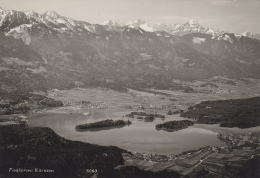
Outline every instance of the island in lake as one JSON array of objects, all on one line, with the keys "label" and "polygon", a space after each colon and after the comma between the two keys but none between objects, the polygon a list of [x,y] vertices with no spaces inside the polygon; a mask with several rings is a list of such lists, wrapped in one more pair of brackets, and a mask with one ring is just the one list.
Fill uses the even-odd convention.
[{"label": "island in lake", "polygon": [[137,116],[136,118],[140,120],[143,120],[145,122],[153,122],[155,118],[158,118],[165,119],[165,116],[160,114],[148,114],[144,112],[132,112],[129,114],[125,115],[126,117],[135,118],[135,116]]},{"label": "island in lake", "polygon": [[179,121],[172,121],[166,122],[162,124],[157,124],[156,126],[156,130],[160,130],[173,131],[177,131],[188,127],[189,126],[194,125],[194,122],[189,120],[181,120]]},{"label": "island in lake", "polygon": [[135,115],[138,116],[150,117],[157,118],[165,118],[165,116],[160,114],[148,114],[144,112],[131,112],[131,113],[126,115],[126,117],[134,118]]},{"label": "island in lake", "polygon": [[99,122],[90,123],[79,125],[78,124],[75,128],[77,131],[84,130],[92,129],[97,128],[107,128],[117,126],[122,126],[129,125],[132,123],[128,120],[129,121],[120,120],[116,120],[106,119],[108,120],[97,121]]}]

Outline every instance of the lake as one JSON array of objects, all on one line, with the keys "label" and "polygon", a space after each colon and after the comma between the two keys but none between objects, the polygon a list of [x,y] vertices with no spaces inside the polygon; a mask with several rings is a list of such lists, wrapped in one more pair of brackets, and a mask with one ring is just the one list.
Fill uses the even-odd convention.
[{"label": "lake", "polygon": [[166,117],[166,119],[164,120],[157,118],[152,122],[146,122],[136,119],[129,119],[132,123],[131,125],[119,128],[95,131],[78,132],[74,129],[76,125],[104,120],[109,118],[114,119],[122,119],[122,117],[117,117],[121,114],[105,114],[103,113],[94,115],[74,114],[63,114],[58,113],[54,114],[45,114],[34,116],[28,119],[29,126],[40,127],[50,127],[59,135],[69,140],[80,141],[89,143],[109,146],[110,145],[117,146],[121,148],[135,152],[139,152],[163,154],[178,154],[185,151],[196,149],[207,146],[225,146],[225,144],[218,140],[216,133],[206,129],[190,127],[179,131],[172,132],[168,132],[161,130],[157,132],[154,125],[173,120],[177,120],[184,119],[177,116],[171,116],[171,118]]}]

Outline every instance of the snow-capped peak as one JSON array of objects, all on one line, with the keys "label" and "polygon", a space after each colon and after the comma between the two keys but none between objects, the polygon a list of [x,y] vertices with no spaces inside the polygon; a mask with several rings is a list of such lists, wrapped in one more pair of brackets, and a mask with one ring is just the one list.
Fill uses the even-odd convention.
[{"label": "snow-capped peak", "polygon": [[143,24],[141,24],[140,27],[142,29],[149,32],[153,32],[153,26],[152,28],[149,24],[145,23]]},{"label": "snow-capped peak", "polygon": [[195,20],[189,20],[188,23],[190,26],[198,26],[199,25],[197,21]]},{"label": "snow-capped peak", "polygon": [[241,34],[243,36],[249,36],[253,35],[251,32],[247,31]]},{"label": "snow-capped peak", "polygon": [[126,26],[129,28],[137,28],[133,25],[131,24]]},{"label": "snow-capped peak", "polygon": [[146,31],[152,32],[153,31],[153,27],[147,23],[143,20],[139,19],[135,20],[134,22],[130,22],[126,25],[131,28],[132,27],[138,27]]},{"label": "snow-capped peak", "polygon": [[103,22],[102,25],[115,26],[119,26],[119,25],[116,21],[112,20],[107,20]]},{"label": "snow-capped peak", "polygon": [[134,23],[141,24],[147,23],[143,20],[139,19],[138,19],[134,21]]},{"label": "snow-capped peak", "polygon": [[0,7],[0,12],[3,11],[5,10]]},{"label": "snow-capped peak", "polygon": [[247,37],[254,38],[259,40],[260,39],[260,35],[258,34],[254,34],[248,31],[245,32],[240,34],[245,37]]},{"label": "snow-capped peak", "polygon": [[140,25],[147,23],[143,20],[139,19],[135,20],[134,22],[130,22],[125,25],[134,25],[136,27],[140,27]]},{"label": "snow-capped peak", "polygon": [[22,11],[28,16],[38,16],[38,13],[37,13],[33,11]]},{"label": "snow-capped peak", "polygon": [[57,13],[54,11],[48,11],[42,15],[47,16],[54,18],[60,18],[61,16]]}]

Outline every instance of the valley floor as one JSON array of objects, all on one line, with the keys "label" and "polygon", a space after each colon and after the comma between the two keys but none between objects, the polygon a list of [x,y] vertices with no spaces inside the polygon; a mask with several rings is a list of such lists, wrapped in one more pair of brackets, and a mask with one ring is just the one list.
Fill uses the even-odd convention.
[{"label": "valley floor", "polygon": [[[144,111],[148,113],[157,113],[165,115],[168,118],[175,117],[166,113],[170,110],[173,111],[186,110],[191,106],[202,101],[207,100],[232,99],[245,98],[260,95],[258,88],[260,83],[250,84],[252,87],[232,86],[233,85],[219,84],[219,89],[200,87],[200,83],[193,83],[196,93],[186,93],[179,91],[162,91],[156,90],[157,93],[151,92],[143,92],[129,89],[127,93],[121,93],[103,88],[95,89],[85,89],[81,88],[63,91],[59,90],[53,90],[48,92],[48,96],[56,100],[62,101],[65,106],[50,109],[32,110],[28,116],[29,121],[47,114],[64,114],[69,115],[73,114],[90,115],[112,114],[116,118],[123,118],[132,111]],[[202,170],[207,172],[207,176],[219,177],[233,173],[235,168],[241,168],[245,165],[252,159],[259,158],[260,151],[259,146],[260,134],[256,134],[247,141],[251,145],[247,146],[240,145],[234,148],[230,143],[223,147],[204,147],[200,149],[186,152],[182,154],[172,156],[162,155],[155,155],[143,153],[122,153],[125,165],[116,168],[128,166],[136,166],[142,169],[157,172],[161,170],[173,170],[183,175],[187,175],[194,178],[198,172]],[[260,127],[255,127],[246,129],[230,128],[223,128],[216,124],[211,125],[201,124],[195,124],[190,128],[202,128],[225,135],[228,137],[232,134],[234,140],[244,139],[244,135],[258,132]],[[1,123],[1,125],[8,125],[10,121]],[[10,122],[17,123],[15,120]]]}]

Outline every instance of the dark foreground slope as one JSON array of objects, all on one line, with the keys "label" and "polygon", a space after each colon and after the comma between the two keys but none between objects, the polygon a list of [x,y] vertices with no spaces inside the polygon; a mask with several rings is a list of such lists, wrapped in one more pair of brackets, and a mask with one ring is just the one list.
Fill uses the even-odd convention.
[{"label": "dark foreground slope", "polygon": [[252,158],[248,160],[246,160],[243,167],[239,169],[236,168],[238,167],[232,166],[227,166],[225,167],[228,172],[228,174],[230,177],[243,178],[259,178],[260,176],[260,156],[258,155],[257,155]]},{"label": "dark foreground slope", "polygon": [[232,127],[247,128],[251,127],[260,126],[260,97],[253,97],[255,98],[241,99],[220,100],[216,101],[205,101],[195,105],[195,106],[188,111],[181,114],[180,116],[187,118],[192,118],[196,119],[198,123],[207,124],[213,124],[220,123],[220,127]]},{"label": "dark foreground slope", "polygon": [[[10,125],[8,126],[0,126],[0,177],[71,177],[90,177],[96,173],[97,177],[104,177],[108,178],[125,177],[179,177],[178,173],[163,171],[156,173],[144,171],[134,167],[122,167],[119,169],[113,169],[116,167],[124,163],[121,153],[126,151],[112,146],[108,147],[95,145],[74,141],[67,140],[57,135],[50,128],[34,128],[18,125]],[[26,170],[32,170],[32,172],[23,172]],[[46,171],[48,172],[36,172],[40,170]]]}]

